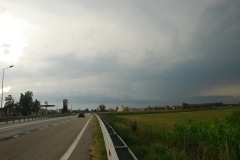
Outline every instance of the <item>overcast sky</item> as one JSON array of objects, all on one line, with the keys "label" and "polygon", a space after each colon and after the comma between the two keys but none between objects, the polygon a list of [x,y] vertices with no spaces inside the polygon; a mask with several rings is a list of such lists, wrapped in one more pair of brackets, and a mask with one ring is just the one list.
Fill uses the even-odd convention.
[{"label": "overcast sky", "polygon": [[240,0],[234,0],[169,0],[80,0],[23,0],[19,1],[13,0],[0,0],[0,62],[1,74],[3,68],[13,65],[15,67],[4,70],[4,97],[11,94],[15,100],[19,102],[20,94],[31,90],[34,95],[33,99],[38,99],[43,104],[47,102],[62,108],[62,99],[68,99],[70,108],[77,109],[94,108],[103,103],[109,108],[114,108],[121,105],[135,107],[182,104],[182,102],[194,103],[211,102],[240,103]]}]

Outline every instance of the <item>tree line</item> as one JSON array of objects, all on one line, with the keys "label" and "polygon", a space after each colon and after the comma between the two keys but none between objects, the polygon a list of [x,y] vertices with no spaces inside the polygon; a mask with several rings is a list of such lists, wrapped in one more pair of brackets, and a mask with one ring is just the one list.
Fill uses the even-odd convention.
[{"label": "tree line", "polygon": [[35,114],[37,114],[40,109],[40,101],[36,100],[38,99],[33,100],[33,92],[29,91],[28,91],[24,93],[26,94],[21,93],[19,101],[15,102],[12,96],[13,95],[7,95],[9,96],[5,97],[5,104],[3,110],[4,114],[8,116],[14,116],[21,115],[25,116]]}]

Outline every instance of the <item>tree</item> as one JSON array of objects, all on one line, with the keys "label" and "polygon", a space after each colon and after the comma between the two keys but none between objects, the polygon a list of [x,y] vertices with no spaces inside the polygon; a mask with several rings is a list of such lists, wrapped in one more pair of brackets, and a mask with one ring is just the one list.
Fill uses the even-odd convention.
[{"label": "tree", "polygon": [[13,111],[14,105],[14,98],[13,100],[12,95],[8,95],[8,97],[5,97],[5,101],[4,110],[6,115],[10,115]]},{"label": "tree", "polygon": [[36,98],[34,102],[33,101],[32,112],[34,113],[38,113],[38,111],[39,111],[41,107],[40,106],[40,100],[39,102]]},{"label": "tree", "polygon": [[99,107],[98,107],[100,112],[105,112],[106,110],[106,106],[102,104],[103,105],[99,105]]},{"label": "tree", "polygon": [[85,113],[88,113],[89,111],[88,107],[87,109],[84,110]]},{"label": "tree", "polygon": [[184,102],[182,104],[182,108],[185,109],[188,107],[188,104]]},{"label": "tree", "polygon": [[21,93],[20,98],[19,104],[21,107],[21,111],[23,115],[29,115],[31,113],[31,109],[33,104],[32,101],[33,93],[29,91],[25,92],[25,95]]},{"label": "tree", "polygon": [[[20,97],[19,106],[21,109],[21,113],[24,115],[30,115],[32,112],[37,111],[39,110],[37,109],[40,104],[40,102],[36,100],[35,99],[35,103],[34,105],[33,98],[33,92],[29,91],[28,91],[24,93],[26,94],[25,95],[21,93]],[[32,108],[36,107],[35,108],[35,109]]]},{"label": "tree", "polygon": [[19,115],[21,113],[22,109],[21,104],[20,106],[19,102],[17,102],[14,104],[16,109],[16,114]]},{"label": "tree", "polygon": [[12,95],[8,95],[8,97],[5,97],[5,103],[4,108],[13,108],[14,106],[14,98],[13,100]]}]

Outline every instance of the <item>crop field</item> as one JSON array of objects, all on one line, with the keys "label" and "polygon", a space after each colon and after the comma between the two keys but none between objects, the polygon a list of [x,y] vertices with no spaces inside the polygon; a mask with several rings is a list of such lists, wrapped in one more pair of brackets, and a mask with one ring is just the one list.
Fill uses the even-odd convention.
[{"label": "crop field", "polygon": [[156,127],[160,127],[160,128],[169,130],[173,129],[175,124],[179,122],[187,121],[190,119],[200,121],[211,121],[215,119],[223,119],[232,112],[236,108],[229,108],[231,109],[205,110],[201,111],[181,112],[168,112],[166,113],[162,112],[143,114],[128,114],[126,113],[122,115],[120,114],[117,116],[119,117],[130,120],[131,121],[135,121],[138,123]]},{"label": "crop field", "polygon": [[151,112],[143,113],[145,112],[133,113],[129,112],[121,113],[106,113],[100,115],[107,121],[108,121],[115,130],[125,141],[137,156],[139,159],[146,160],[176,159],[180,160],[184,159],[219,159],[223,160],[236,159],[240,159],[240,110],[237,108],[232,108],[226,109],[217,109],[197,111],[171,111]]}]

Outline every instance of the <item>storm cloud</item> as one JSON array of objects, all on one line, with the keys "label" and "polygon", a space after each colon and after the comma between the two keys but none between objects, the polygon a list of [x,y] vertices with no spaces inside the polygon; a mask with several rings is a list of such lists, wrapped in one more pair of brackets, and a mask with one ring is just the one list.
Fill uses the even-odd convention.
[{"label": "storm cloud", "polygon": [[[220,101],[228,103],[236,103],[240,95],[239,89],[240,85],[240,12],[238,8],[240,4],[238,0],[223,1],[225,0],[181,1],[156,1],[152,0],[146,1],[129,1],[125,0],[117,1],[103,1],[89,0],[79,1],[75,0],[63,1],[48,1],[44,0],[34,1],[27,0],[19,1],[8,0],[0,3],[0,27],[1,34],[6,33],[0,39],[0,66],[4,68],[13,63],[15,67],[6,71],[4,86],[11,86],[11,90],[4,95],[10,94],[18,100],[20,93],[30,90],[34,92],[34,97],[42,102],[47,101],[52,104],[56,104],[59,99],[68,98],[73,108],[94,107],[103,104],[112,107],[123,105],[138,107],[170,104],[180,104],[184,101],[199,103]],[[6,54],[6,44],[16,49],[8,50],[8,58]],[[19,36],[15,41],[11,39],[13,32]],[[8,28],[13,24],[14,28]]]}]

